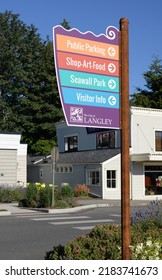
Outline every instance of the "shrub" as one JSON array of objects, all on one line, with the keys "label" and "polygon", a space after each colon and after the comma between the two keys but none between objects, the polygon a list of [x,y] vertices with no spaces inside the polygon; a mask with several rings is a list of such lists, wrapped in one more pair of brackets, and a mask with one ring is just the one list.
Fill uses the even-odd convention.
[{"label": "shrub", "polygon": [[121,240],[120,235],[120,227],[113,225],[98,225],[88,234],[84,236],[80,236],[69,242],[63,247],[60,245],[54,247],[52,251],[47,252],[44,259],[53,259],[58,260],[62,259],[75,260],[93,260],[102,259],[100,260],[109,259],[121,259],[121,255],[120,244]]},{"label": "shrub", "polygon": [[23,198],[24,198],[24,194],[23,189],[22,189],[18,187],[1,186],[0,189],[0,202],[7,202],[18,201]]},{"label": "shrub", "polygon": [[69,207],[68,202],[62,199],[58,199],[55,203],[55,207],[58,208],[68,208]]},{"label": "shrub", "polygon": [[[152,259],[150,258],[155,259],[157,258],[156,252],[156,248],[153,248],[153,244],[149,243],[149,241],[153,241],[155,244],[160,244],[161,248],[157,248],[159,256],[159,259],[162,259],[162,230],[154,225],[151,229],[151,227],[146,228],[142,226],[144,225],[139,223],[133,226],[131,226],[131,245],[132,259]],[[149,248],[148,249],[148,244],[151,247]],[[141,247],[141,252],[140,250]]]},{"label": "shrub", "polygon": [[73,207],[77,206],[78,202],[77,204],[77,201],[75,197],[63,197],[63,198],[67,203],[69,207]]},{"label": "shrub", "polygon": [[38,192],[36,184],[32,183],[33,184],[28,184],[28,185],[26,189],[25,196],[27,200],[27,203],[28,207],[37,207],[38,203]]},{"label": "shrub", "polygon": [[143,228],[143,229],[147,230],[148,228],[157,227],[162,228],[162,202],[159,200],[153,200],[155,201],[151,201],[144,209],[140,209],[132,214],[131,219],[131,225],[141,224]]},{"label": "shrub", "polygon": [[63,247],[60,243],[59,245],[52,248],[54,249],[46,253],[45,258],[47,260],[63,260],[65,259],[65,255],[64,246]]},{"label": "shrub", "polygon": [[46,186],[48,187],[40,188],[38,195],[38,203],[37,207],[44,208],[49,207],[51,206],[52,198],[52,188],[50,186]]},{"label": "shrub", "polygon": [[60,196],[65,197],[70,197],[74,196],[74,192],[72,188],[68,185],[64,185],[66,186],[62,186],[61,185]]},{"label": "shrub", "polygon": [[12,192],[10,187],[1,187],[0,190],[0,201],[3,202],[12,202]]},{"label": "shrub", "polygon": [[87,197],[89,193],[89,189],[87,185],[83,184],[77,184],[75,187],[74,191],[74,195],[77,197],[83,197],[81,196],[85,197],[86,196]]},{"label": "shrub", "polygon": [[[56,260],[66,259],[71,260],[119,260],[122,258],[121,253],[121,226],[106,224],[104,225],[98,225],[91,230],[88,234],[81,236],[75,238],[74,240],[70,241],[64,246],[59,245],[54,247],[53,250],[45,253],[45,259]],[[159,228],[149,229],[145,232],[140,225],[131,226],[131,259],[137,260],[142,259],[162,259],[162,232]]]},{"label": "shrub", "polygon": [[[55,185],[54,188],[54,198],[56,202],[59,198],[59,190],[57,185]],[[48,185],[51,187],[52,189],[52,185]]]},{"label": "shrub", "polygon": [[[24,199],[19,200],[19,206],[22,207],[28,207],[37,208],[35,207],[42,208],[51,207],[52,201],[52,185],[45,186],[45,184],[39,183],[28,183],[27,186],[26,190],[25,188]],[[58,198],[58,187],[56,186],[54,186],[54,196],[55,202]]]},{"label": "shrub", "polygon": [[66,246],[65,247],[65,253],[68,259],[73,260],[94,260],[98,259],[102,260],[109,259],[117,259],[115,260],[121,259],[121,253],[120,244],[121,240],[120,233],[120,227],[115,225],[110,225],[106,224],[104,225],[99,225],[93,228],[91,232],[87,235],[78,237],[71,242],[68,242]]},{"label": "shrub", "polygon": [[153,240],[152,237],[149,237],[147,240],[141,243],[138,243],[133,246],[131,246],[131,250],[132,256],[131,254],[131,259],[138,260],[160,260],[162,255],[161,254],[161,250],[162,244],[159,240],[157,241]]},{"label": "shrub", "polygon": [[22,198],[19,202],[18,206],[21,207],[28,207],[28,202],[26,198],[23,199]]}]

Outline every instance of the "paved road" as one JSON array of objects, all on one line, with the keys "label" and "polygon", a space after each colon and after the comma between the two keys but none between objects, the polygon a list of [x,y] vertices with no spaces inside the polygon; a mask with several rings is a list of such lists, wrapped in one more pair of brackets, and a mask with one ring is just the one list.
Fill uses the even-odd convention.
[{"label": "paved road", "polygon": [[[61,245],[68,243],[66,242],[73,239],[77,236],[82,235],[90,231],[96,224],[113,223],[120,223],[121,219],[120,212],[120,207],[101,207],[103,208],[90,209],[79,213],[49,214],[35,213],[19,215],[13,215],[4,217],[0,217],[0,259],[7,260],[18,260],[16,259],[25,260],[35,260],[44,259],[45,252],[51,250],[54,245],[63,244]],[[133,210],[133,207],[130,209]]]},{"label": "paved road", "polygon": [[97,224],[110,223],[120,223],[120,214],[118,209],[113,207],[109,208],[100,208],[86,211],[80,213],[66,214],[37,214],[19,215],[15,215],[4,217],[0,217],[0,259],[30,259],[44,259],[45,252],[51,250],[54,245],[63,244],[77,236],[82,235],[90,231],[91,228]]}]

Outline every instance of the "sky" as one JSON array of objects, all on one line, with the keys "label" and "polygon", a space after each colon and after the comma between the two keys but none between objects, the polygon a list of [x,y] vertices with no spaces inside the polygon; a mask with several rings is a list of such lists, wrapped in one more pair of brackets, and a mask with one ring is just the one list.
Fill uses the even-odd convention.
[{"label": "sky", "polygon": [[162,0],[138,0],[134,1],[128,0],[80,0],[58,0],[60,1],[50,0],[0,0],[0,12],[2,13],[8,10],[15,14],[19,14],[19,18],[27,25],[33,24],[37,29],[42,39],[46,39],[47,34],[52,41],[52,30],[53,26],[61,24],[65,18],[69,23],[72,28],[76,28],[82,32],[90,31],[97,35],[105,33],[108,26],[114,26],[119,29],[120,25],[119,23],[121,18],[127,18],[129,22],[129,90],[131,94],[136,92],[136,86],[145,89],[146,82],[143,77],[143,74],[148,71],[151,64],[155,56],[162,60],[162,18],[161,14],[162,8]]}]

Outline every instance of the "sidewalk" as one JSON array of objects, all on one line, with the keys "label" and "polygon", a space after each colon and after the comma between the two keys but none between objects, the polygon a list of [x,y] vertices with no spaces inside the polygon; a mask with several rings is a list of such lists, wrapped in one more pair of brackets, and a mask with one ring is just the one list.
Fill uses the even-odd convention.
[{"label": "sidewalk", "polygon": [[[48,213],[52,214],[71,213],[78,212],[99,207],[110,207],[115,206],[119,207],[121,205],[121,201],[119,200],[105,200],[98,198],[88,198],[84,199],[79,199],[79,206],[72,208],[59,209],[45,208],[38,209],[36,208],[26,208],[18,207],[18,203],[0,203],[0,210],[3,209],[8,210],[3,212],[1,210],[0,212],[0,216],[16,214],[31,214]],[[150,202],[149,201],[143,200],[131,200],[130,203],[131,206],[142,206],[146,205]]]},{"label": "sidewalk", "polygon": [[0,203],[0,209],[1,211],[2,209],[7,210],[8,213],[3,212],[2,214],[0,210],[0,214],[0,216],[5,216],[6,213],[6,215],[17,214],[28,214],[38,212],[31,209],[18,207],[18,203]]}]

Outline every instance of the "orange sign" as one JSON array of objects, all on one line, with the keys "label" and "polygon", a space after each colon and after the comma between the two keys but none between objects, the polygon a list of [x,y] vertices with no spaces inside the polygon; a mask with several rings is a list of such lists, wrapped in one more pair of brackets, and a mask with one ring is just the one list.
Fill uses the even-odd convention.
[{"label": "orange sign", "polygon": [[76,71],[80,71],[94,73],[112,76],[119,76],[119,62],[117,61],[110,60],[98,58],[94,58],[94,57],[80,55],[71,53],[67,53],[58,51],[58,64],[59,68],[72,70]]},{"label": "orange sign", "polygon": [[119,46],[105,43],[82,39],[81,38],[77,38],[68,36],[60,35],[57,34],[56,36],[57,40],[57,50],[62,50],[62,51],[75,53],[82,54],[95,57],[100,57],[108,59],[119,60]]}]

